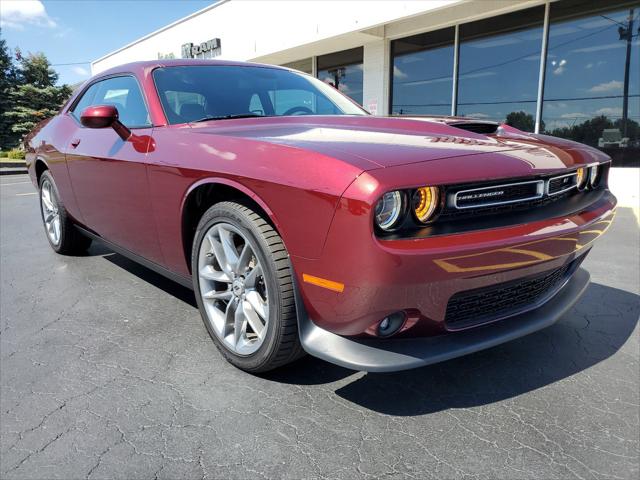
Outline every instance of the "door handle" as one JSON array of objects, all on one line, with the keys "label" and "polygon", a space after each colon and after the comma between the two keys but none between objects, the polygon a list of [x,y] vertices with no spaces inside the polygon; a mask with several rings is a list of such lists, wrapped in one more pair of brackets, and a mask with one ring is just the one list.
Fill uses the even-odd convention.
[{"label": "door handle", "polygon": [[79,139],[73,139],[70,144],[72,148],[75,148],[80,144],[81,140]]}]

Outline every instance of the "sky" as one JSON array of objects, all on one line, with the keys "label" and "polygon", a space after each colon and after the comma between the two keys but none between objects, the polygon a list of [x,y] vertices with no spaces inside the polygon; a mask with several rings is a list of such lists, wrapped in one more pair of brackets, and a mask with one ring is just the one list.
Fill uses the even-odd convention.
[{"label": "sky", "polygon": [[[90,62],[170,23],[214,3],[214,0],[12,0],[0,0],[0,34],[10,49],[20,48],[24,52],[44,52],[60,76],[60,83],[74,84],[86,80],[90,75]],[[76,65],[62,65],[76,62]]]}]

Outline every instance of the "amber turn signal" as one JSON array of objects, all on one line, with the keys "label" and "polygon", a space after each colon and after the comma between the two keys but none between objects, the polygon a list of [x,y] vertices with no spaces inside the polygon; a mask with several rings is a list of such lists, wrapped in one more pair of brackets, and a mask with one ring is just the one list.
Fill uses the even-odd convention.
[{"label": "amber turn signal", "polygon": [[331,290],[339,293],[343,292],[345,287],[343,283],[338,282],[329,280],[314,276],[303,273],[303,281],[317,286]]},{"label": "amber turn signal", "polygon": [[426,186],[428,187],[420,187],[415,191],[413,201],[414,213],[418,221],[425,223],[429,222],[432,218],[436,210],[439,200],[439,191],[438,187]]},{"label": "amber turn signal", "polygon": [[581,167],[582,168],[578,168],[576,181],[578,190],[582,190],[586,187],[588,178],[586,169]]}]

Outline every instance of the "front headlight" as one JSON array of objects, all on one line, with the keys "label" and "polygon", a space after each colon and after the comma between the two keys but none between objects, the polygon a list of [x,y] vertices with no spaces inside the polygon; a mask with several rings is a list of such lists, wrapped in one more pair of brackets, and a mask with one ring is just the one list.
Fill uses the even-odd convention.
[{"label": "front headlight", "polygon": [[404,194],[399,191],[393,191],[384,194],[382,198],[377,202],[375,209],[375,219],[377,226],[383,230],[388,231],[393,230],[400,222],[404,208]]},{"label": "front headlight", "polygon": [[439,189],[436,187],[429,186],[427,187],[421,187],[416,190],[413,196],[413,205],[414,213],[418,221],[425,224],[431,220],[436,210],[439,200]]},{"label": "front headlight", "polygon": [[600,179],[600,170],[601,170],[599,165],[596,165],[589,167],[589,183],[591,188],[595,188],[598,186]]}]

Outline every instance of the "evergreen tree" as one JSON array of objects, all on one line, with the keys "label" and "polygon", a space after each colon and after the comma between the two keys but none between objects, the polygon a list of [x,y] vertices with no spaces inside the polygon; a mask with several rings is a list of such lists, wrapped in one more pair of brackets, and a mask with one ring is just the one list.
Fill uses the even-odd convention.
[{"label": "evergreen tree", "polygon": [[36,126],[39,122],[55,115],[59,109],[72,93],[71,89],[68,85],[56,86],[58,75],[52,68],[46,56],[42,53],[30,54],[20,57],[20,64],[17,74],[18,85],[9,93],[10,110],[4,113],[4,117],[10,122],[12,132],[16,141],[20,140]]},{"label": "evergreen tree", "polygon": [[4,150],[8,149],[17,143],[17,137],[11,128],[11,121],[4,115],[11,107],[10,96],[17,83],[17,72],[11,55],[4,39],[0,37],[0,150]]}]

